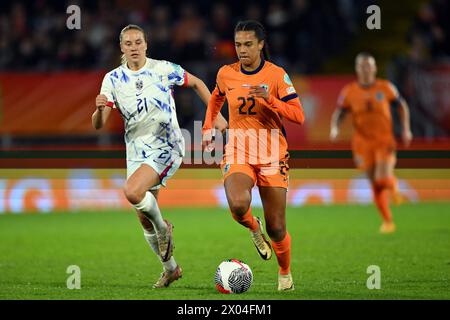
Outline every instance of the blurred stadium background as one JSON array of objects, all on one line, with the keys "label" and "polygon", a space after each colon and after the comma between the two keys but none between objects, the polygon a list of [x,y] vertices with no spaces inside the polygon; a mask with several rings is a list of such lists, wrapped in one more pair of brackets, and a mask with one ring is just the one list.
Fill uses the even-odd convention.
[{"label": "blurred stadium background", "polygon": [[[371,199],[370,187],[354,168],[349,149],[350,120],[346,124],[341,140],[333,145],[328,142],[329,123],[339,90],[349,81],[354,79],[354,56],[361,50],[371,51],[377,59],[380,77],[387,78],[396,85],[409,104],[414,142],[407,151],[400,147],[397,173],[401,179],[401,190],[410,202],[450,200],[450,42],[449,1],[385,1],[347,0],[325,1],[291,0],[241,1],[123,1],[119,0],[81,1],[38,0],[34,1],[1,1],[0,9],[0,213],[109,208],[129,208],[121,192],[125,169],[122,120],[116,112],[105,130],[94,131],[90,119],[103,74],[118,65],[120,54],[117,34],[125,24],[134,23],[144,27],[149,37],[149,55],[153,58],[173,61],[204,80],[211,90],[214,86],[216,72],[221,65],[234,61],[233,28],[238,19],[255,19],[263,22],[267,29],[272,60],[286,69],[291,76],[301,98],[306,114],[306,122],[302,127],[286,123],[292,161],[290,205],[348,203],[369,203]],[[185,164],[161,195],[161,206],[226,206],[220,172],[215,166]],[[194,120],[202,121],[205,108],[191,90],[177,89],[175,94],[180,125],[191,133],[195,131]],[[381,9],[381,30],[370,30],[366,28],[367,6],[377,4]],[[75,4],[81,8],[81,30],[66,29],[67,6]],[[187,158],[193,159],[200,146],[191,141]],[[394,126],[398,133],[398,120]]]}]

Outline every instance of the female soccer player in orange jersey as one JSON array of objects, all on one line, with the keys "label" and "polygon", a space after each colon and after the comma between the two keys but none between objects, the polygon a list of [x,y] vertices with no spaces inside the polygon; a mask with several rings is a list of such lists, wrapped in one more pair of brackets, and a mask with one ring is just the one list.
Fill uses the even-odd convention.
[{"label": "female soccer player in orange jersey", "polygon": [[[224,178],[224,185],[229,206],[233,217],[236,221],[250,230],[252,239],[258,252],[263,259],[268,260],[272,255],[272,244],[279,265],[278,290],[293,290],[294,285],[290,270],[291,238],[286,229],[285,211],[286,207],[286,196],[288,185],[288,157],[287,144],[282,121],[282,116],[301,125],[305,121],[302,106],[290,79],[283,69],[268,61],[265,29],[258,21],[243,21],[236,24],[234,36],[236,52],[239,61],[233,64],[223,66],[218,72],[216,85],[209,102],[203,129],[203,142],[210,147],[212,142],[211,128],[226,99],[229,109],[229,121],[228,140],[221,166]],[[263,204],[266,227],[271,242],[267,240],[264,234],[261,220],[251,214],[251,191],[256,182]]]},{"label": "female soccer player in orange jersey", "polygon": [[390,233],[395,231],[395,226],[389,206],[388,191],[393,191],[396,197],[396,182],[394,174],[396,159],[395,151],[396,145],[392,127],[392,121],[390,107],[390,103],[397,104],[402,127],[402,139],[405,145],[409,145],[412,138],[409,120],[409,109],[405,100],[401,98],[396,88],[389,81],[376,78],[376,63],[374,57],[367,53],[361,53],[356,56],[355,65],[357,76],[357,81],[351,83],[344,87],[338,99],[338,106],[332,117],[330,136],[331,140],[335,140],[338,134],[339,125],[347,113],[351,113],[353,117],[354,133],[352,143],[354,161],[359,168],[365,171],[371,183],[375,203],[380,212],[383,219],[383,223],[380,229],[380,233]]}]

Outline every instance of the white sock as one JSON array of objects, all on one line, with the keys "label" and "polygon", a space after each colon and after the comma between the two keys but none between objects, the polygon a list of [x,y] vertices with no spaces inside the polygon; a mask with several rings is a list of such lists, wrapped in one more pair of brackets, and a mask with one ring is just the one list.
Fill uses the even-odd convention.
[{"label": "white sock", "polygon": [[[161,261],[159,250],[157,237],[156,233],[151,233],[144,229],[144,236],[151,248],[160,259]],[[177,266],[177,264],[173,256],[167,261],[162,263],[163,267],[166,272],[166,270],[173,271]]]},{"label": "white sock", "polygon": [[151,192],[147,191],[143,199],[140,203],[133,205],[136,209],[140,210],[152,223],[154,227],[158,233],[167,231],[167,226],[163,219],[156,200]]}]

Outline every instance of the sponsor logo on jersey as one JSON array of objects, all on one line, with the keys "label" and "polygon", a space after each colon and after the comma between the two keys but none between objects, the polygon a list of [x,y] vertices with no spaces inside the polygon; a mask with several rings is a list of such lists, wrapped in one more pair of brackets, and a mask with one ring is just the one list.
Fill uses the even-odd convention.
[{"label": "sponsor logo on jersey", "polygon": [[289,85],[292,86],[293,84],[289,77],[287,73],[284,75],[284,82]]},{"label": "sponsor logo on jersey", "polygon": [[287,95],[288,94],[294,94],[296,92],[294,87],[291,86],[291,87],[286,88]]}]

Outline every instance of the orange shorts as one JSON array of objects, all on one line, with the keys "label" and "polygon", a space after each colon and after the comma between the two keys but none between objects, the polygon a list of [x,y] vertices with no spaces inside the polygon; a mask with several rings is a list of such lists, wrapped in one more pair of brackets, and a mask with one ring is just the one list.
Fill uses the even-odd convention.
[{"label": "orange shorts", "polygon": [[372,143],[363,143],[359,142],[353,144],[353,156],[355,164],[359,169],[365,170],[369,169],[375,166],[376,163],[384,162],[395,163],[396,161],[395,144],[389,143],[380,143],[376,144]]},{"label": "orange shorts", "polygon": [[289,180],[289,173],[288,175],[289,168],[288,164],[289,154],[287,154],[284,159],[279,160],[278,164],[269,164],[265,165],[257,164],[235,164],[225,163],[223,160],[221,164],[221,169],[223,174],[224,180],[229,176],[234,173],[242,173],[248,175],[254,182],[257,186],[268,187],[277,187],[288,188]]}]

